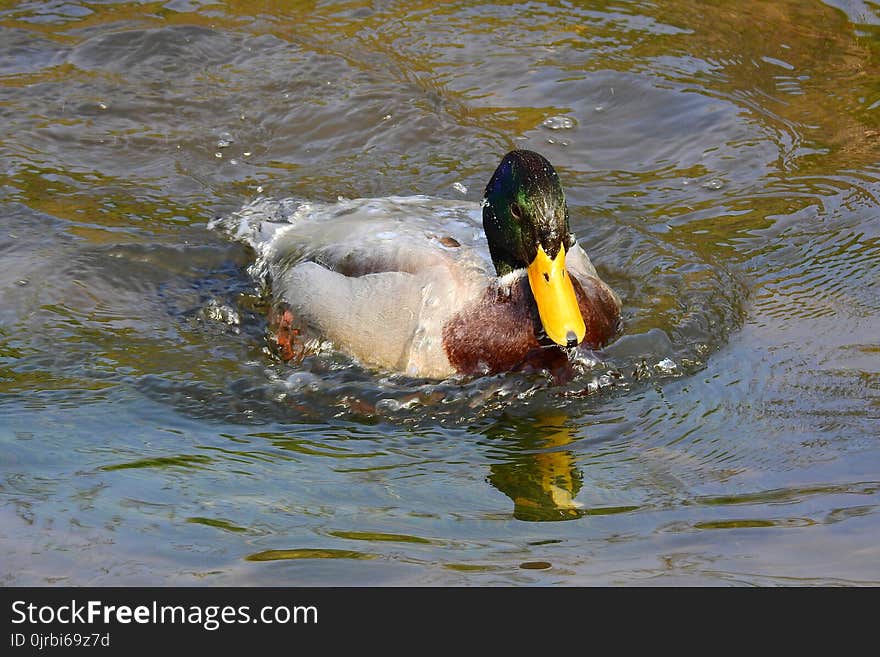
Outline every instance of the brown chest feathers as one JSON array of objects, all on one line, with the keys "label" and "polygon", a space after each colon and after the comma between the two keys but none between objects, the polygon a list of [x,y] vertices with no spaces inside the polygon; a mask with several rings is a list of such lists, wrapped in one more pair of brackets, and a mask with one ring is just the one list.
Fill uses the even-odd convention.
[{"label": "brown chest feathers", "polygon": [[[555,370],[569,362],[565,352],[544,337],[539,341],[538,335],[543,335],[534,299],[525,276],[515,280],[508,290],[499,285],[491,285],[480,301],[454,315],[443,328],[443,345],[449,361],[459,373],[471,375],[495,373],[523,369],[528,367]],[[572,277],[572,281],[586,328],[583,344],[594,349],[606,344],[617,332],[619,323],[619,305],[606,286],[592,277],[585,278],[582,282]]]}]

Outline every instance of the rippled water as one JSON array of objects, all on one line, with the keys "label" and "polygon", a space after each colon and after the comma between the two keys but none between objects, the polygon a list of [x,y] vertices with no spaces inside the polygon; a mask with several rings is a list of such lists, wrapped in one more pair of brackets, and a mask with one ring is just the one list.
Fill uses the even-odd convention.
[{"label": "rippled water", "polygon": [[[880,13],[872,2],[791,2],[729,4],[402,2],[201,3],[19,2],[0,7],[0,536],[3,584],[443,584],[880,584]],[[292,201],[417,195],[476,202],[502,154],[515,146],[537,150],[554,162],[565,188],[574,229],[602,275],[623,298],[625,331],[618,341],[577,364],[578,376],[562,386],[536,373],[436,382],[372,371],[330,350],[293,365],[280,362],[268,338],[266,300],[249,246],[208,225],[256,206],[283,211]]]}]

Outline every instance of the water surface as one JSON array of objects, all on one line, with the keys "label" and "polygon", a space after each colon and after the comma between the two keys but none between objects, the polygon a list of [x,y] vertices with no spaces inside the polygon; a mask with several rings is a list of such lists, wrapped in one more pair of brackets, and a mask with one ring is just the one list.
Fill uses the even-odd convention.
[{"label": "water surface", "polygon": [[[879,585],[880,565],[880,11],[869,1],[747,2],[715,6],[678,0],[666,3],[304,2],[289,3],[19,2],[0,6],[0,501],[2,584],[347,585]],[[281,211],[294,201],[420,194],[452,201],[477,201],[502,154],[516,147],[538,150],[555,164],[565,188],[573,227],[601,274],[623,298],[625,331],[618,341],[577,364],[578,377],[562,386],[537,373],[437,382],[372,371],[335,352],[320,353],[294,365],[280,362],[267,337],[266,302],[250,248],[208,224],[257,206]]]}]

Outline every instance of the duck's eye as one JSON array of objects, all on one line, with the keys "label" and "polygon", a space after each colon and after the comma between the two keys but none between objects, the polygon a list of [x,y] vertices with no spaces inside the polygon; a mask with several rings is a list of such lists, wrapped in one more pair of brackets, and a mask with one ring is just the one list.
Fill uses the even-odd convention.
[{"label": "duck's eye", "polygon": [[509,206],[510,208],[510,212],[513,218],[517,220],[521,220],[522,216],[522,211],[520,207],[517,203],[513,203]]}]

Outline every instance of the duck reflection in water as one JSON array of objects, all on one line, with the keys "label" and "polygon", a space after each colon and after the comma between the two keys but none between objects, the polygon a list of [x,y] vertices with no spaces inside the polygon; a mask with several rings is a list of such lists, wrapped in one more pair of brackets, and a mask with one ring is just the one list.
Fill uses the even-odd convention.
[{"label": "duck reflection in water", "polygon": [[567,416],[563,414],[547,414],[539,417],[496,424],[489,433],[491,437],[505,440],[506,460],[490,467],[489,482],[514,502],[514,518],[525,521],[554,521],[575,519],[587,515],[583,505],[575,499],[583,482],[573,454],[562,448],[574,440],[573,429],[566,425]]}]

